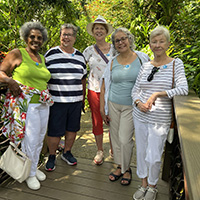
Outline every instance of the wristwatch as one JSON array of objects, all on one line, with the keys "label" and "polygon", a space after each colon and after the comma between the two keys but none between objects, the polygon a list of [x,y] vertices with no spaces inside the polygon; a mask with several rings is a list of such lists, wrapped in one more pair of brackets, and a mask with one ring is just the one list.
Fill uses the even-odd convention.
[{"label": "wristwatch", "polygon": [[141,101],[140,100],[136,100],[135,102],[136,108],[137,106]]}]

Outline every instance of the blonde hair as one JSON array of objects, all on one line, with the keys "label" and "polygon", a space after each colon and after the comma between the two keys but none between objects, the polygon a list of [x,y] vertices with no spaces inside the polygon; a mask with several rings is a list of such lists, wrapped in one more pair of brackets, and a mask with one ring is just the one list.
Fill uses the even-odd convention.
[{"label": "blonde hair", "polygon": [[162,35],[163,34],[166,38],[168,43],[169,41],[170,43],[170,34],[168,29],[163,26],[160,25],[156,27],[156,28],[151,31],[150,36],[150,43],[151,41],[155,36]]}]

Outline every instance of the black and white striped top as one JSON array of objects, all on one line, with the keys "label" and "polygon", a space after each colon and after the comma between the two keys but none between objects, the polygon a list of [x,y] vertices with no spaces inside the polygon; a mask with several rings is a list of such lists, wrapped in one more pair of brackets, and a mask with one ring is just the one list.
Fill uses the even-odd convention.
[{"label": "black and white striped top", "polygon": [[[133,104],[139,98],[144,104],[152,94],[156,92],[166,91],[168,97],[162,97],[158,98],[155,102],[155,106],[153,106],[151,110],[145,113],[140,111],[134,104],[133,107],[133,117],[135,117],[139,120],[143,122],[162,124],[171,124],[171,115],[172,117],[171,110],[172,106],[171,105],[171,99],[176,95],[188,95],[188,86],[185,74],[183,62],[178,58],[165,65],[160,66],[159,70],[155,73],[152,81],[147,81],[147,78],[151,72],[154,66],[149,62],[143,64],[140,71],[138,76],[134,87],[132,91]],[[173,63],[175,60],[174,77],[174,87],[172,90],[173,68]]]},{"label": "black and white striped top", "polygon": [[74,53],[70,54],[63,52],[61,48],[59,46],[52,48],[45,54],[46,64],[47,67],[51,74],[51,78],[48,84],[51,95],[52,94],[54,102],[59,102],[66,103],[82,101],[83,99],[83,91],[82,82],[81,80],[87,76],[87,72],[86,65],[84,57],[82,53],[75,49]]}]

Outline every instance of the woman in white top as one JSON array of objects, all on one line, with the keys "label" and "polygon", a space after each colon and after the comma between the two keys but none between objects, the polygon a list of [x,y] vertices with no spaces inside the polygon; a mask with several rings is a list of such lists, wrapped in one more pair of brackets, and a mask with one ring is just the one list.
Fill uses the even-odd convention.
[{"label": "woman in white top", "polygon": [[[142,181],[141,187],[137,190],[133,196],[133,199],[137,200],[142,199],[155,200],[158,192],[156,186],[159,176],[162,155],[165,143],[170,127],[172,111],[171,99],[176,95],[188,95],[188,87],[185,75],[183,62],[179,59],[175,59],[171,57],[167,56],[166,52],[170,44],[170,35],[168,30],[162,26],[158,26],[150,33],[150,47],[154,55],[154,59],[151,61],[143,64],[140,71],[135,85],[132,92],[133,104],[133,117],[134,121],[137,156],[137,175]],[[172,88],[172,82],[174,79],[174,88]]]},{"label": "woman in white top", "polygon": [[88,80],[88,99],[91,110],[93,127],[93,133],[95,137],[97,148],[97,153],[94,159],[94,163],[98,165],[102,164],[104,156],[103,149],[103,121],[100,112],[100,80],[103,74],[105,69],[108,62],[112,57],[113,53],[113,49],[111,44],[105,41],[106,36],[112,33],[113,27],[109,24],[106,21],[103,17],[99,15],[93,23],[89,23],[86,28],[88,33],[94,37],[97,43],[88,47],[84,50],[83,54],[89,66],[90,70]]},{"label": "woman in white top", "polygon": [[133,149],[133,132],[132,103],[131,92],[134,85],[142,63],[149,61],[149,57],[144,53],[134,50],[134,36],[125,28],[118,28],[112,35],[112,42],[115,48],[119,54],[111,60],[109,64],[106,69],[102,78],[103,80],[101,89],[100,102],[100,109],[103,119],[105,123],[110,125],[110,133],[114,156],[114,161],[118,166],[115,171],[110,173],[109,178],[110,181],[116,181],[122,176],[120,183],[125,186],[130,184],[132,179],[132,174],[131,170],[130,165]]}]

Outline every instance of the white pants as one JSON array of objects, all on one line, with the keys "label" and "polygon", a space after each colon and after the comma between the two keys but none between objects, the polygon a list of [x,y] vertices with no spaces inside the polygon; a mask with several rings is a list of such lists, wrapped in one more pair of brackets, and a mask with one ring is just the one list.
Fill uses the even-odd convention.
[{"label": "white pants", "polygon": [[129,170],[132,155],[133,151],[133,130],[134,132],[133,123],[132,110],[132,106],[122,105],[116,104],[112,102],[109,101],[109,115],[111,119],[110,124],[110,133],[113,150],[115,164],[121,165],[121,172],[124,173],[128,168]]},{"label": "white pants", "polygon": [[29,104],[26,117],[26,123],[25,128],[26,128],[25,132],[25,136],[23,140],[22,141],[22,151],[25,152],[32,162],[30,176],[35,176],[39,159],[41,150],[42,150],[43,145],[43,141],[46,133],[48,120],[49,116],[49,106],[45,104],[41,104],[40,103],[36,104]]},{"label": "white pants", "polygon": [[161,165],[161,158],[169,129],[170,129],[169,125],[162,125],[147,123],[142,122],[138,120],[134,117],[133,120],[134,120],[135,134],[136,143],[137,157],[137,174],[139,178],[144,178],[148,177],[148,184],[155,185],[156,185],[159,178],[160,169]]}]

